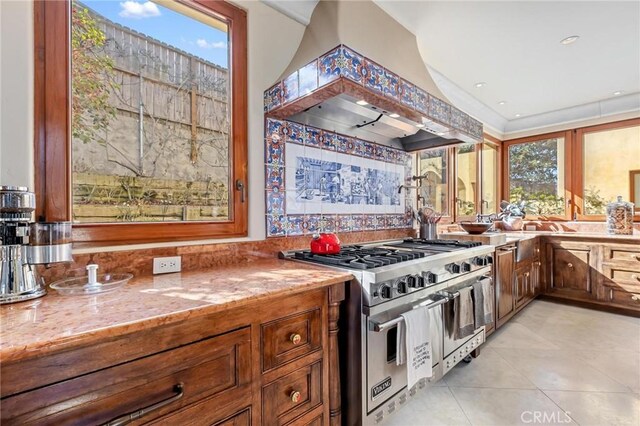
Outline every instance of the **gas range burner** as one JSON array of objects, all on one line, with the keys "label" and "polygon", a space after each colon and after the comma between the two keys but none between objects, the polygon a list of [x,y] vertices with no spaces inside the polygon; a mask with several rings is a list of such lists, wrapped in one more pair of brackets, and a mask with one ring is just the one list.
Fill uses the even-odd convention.
[{"label": "gas range burner", "polygon": [[309,261],[322,264],[363,270],[375,268],[425,257],[427,254],[420,251],[409,251],[392,248],[372,247],[366,247],[355,245],[342,247],[339,254],[328,255],[314,254],[309,251],[298,251],[294,253],[294,259]]},{"label": "gas range burner", "polygon": [[481,242],[438,239],[432,240],[412,238],[409,238],[402,241],[403,242],[387,244],[390,246],[412,249],[436,251],[450,251],[476,247],[481,245]]}]

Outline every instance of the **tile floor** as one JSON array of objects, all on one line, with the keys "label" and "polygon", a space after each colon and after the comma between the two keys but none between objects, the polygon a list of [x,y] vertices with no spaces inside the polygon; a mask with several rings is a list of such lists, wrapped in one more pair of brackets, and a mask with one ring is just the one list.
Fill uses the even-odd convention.
[{"label": "tile floor", "polygon": [[484,346],[481,355],[469,364],[461,363],[440,382],[419,392],[416,398],[384,422],[382,426],[463,425],[493,426],[526,424],[533,425],[547,424],[608,426],[619,425],[640,426],[640,319],[542,301],[534,301],[497,332],[492,335]]}]

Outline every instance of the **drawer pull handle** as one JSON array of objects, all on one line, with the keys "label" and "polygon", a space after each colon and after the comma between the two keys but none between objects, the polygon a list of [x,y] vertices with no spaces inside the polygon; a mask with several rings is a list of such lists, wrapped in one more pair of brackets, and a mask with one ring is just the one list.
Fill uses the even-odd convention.
[{"label": "drawer pull handle", "polygon": [[184,383],[178,383],[173,388],[174,395],[168,398],[141,409],[121,416],[105,424],[107,426],[118,426],[125,425],[146,415],[170,404],[182,398],[184,394]]},{"label": "drawer pull handle", "polygon": [[290,341],[295,345],[298,345],[302,340],[302,339],[301,335],[297,333],[293,333],[290,337]]},{"label": "drawer pull handle", "polygon": [[631,256],[633,260],[634,259],[638,261],[640,261],[640,254],[635,254]]},{"label": "drawer pull handle", "polygon": [[301,398],[301,393],[297,391],[292,391],[289,396],[290,396],[290,400],[294,403],[296,403],[300,402]]},{"label": "drawer pull handle", "polygon": [[573,268],[573,264],[572,263],[568,263],[567,265],[569,268]]},{"label": "drawer pull handle", "polygon": [[636,295],[632,295],[631,298],[634,301],[640,301],[640,296]]}]

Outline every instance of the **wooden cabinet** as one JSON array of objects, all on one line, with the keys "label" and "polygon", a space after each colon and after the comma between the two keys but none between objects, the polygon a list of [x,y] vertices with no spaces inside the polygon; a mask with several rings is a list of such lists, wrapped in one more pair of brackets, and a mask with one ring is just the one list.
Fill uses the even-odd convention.
[{"label": "wooden cabinet", "polygon": [[519,267],[515,270],[515,308],[519,309],[524,306],[531,297],[529,288],[530,286],[531,264],[526,264],[525,266]]},{"label": "wooden cabinet", "polygon": [[344,299],[344,283],[327,287],[195,318],[175,324],[162,326],[110,338],[99,344],[75,348],[41,357],[0,364],[1,381],[0,420],[3,425],[31,424],[38,425],[99,424],[125,419],[134,424],[150,423],[165,425],[201,424],[235,426],[254,424],[340,424],[340,403],[337,328],[340,301]]},{"label": "wooden cabinet", "polygon": [[640,312],[640,246],[631,242],[624,243],[604,237],[596,239],[585,238],[580,240],[558,237],[544,237],[544,253],[547,264],[544,273],[547,285],[544,290],[545,296],[589,303],[594,306],[598,305],[621,309],[625,312],[635,314]]},{"label": "wooden cabinet", "polygon": [[548,292],[574,299],[590,300],[595,298],[593,279],[593,269],[594,254],[590,246],[582,243],[566,242],[560,243],[551,243],[548,248],[547,253],[549,255],[550,267],[549,285]]},{"label": "wooden cabinet", "polygon": [[506,322],[515,312],[515,296],[514,291],[515,269],[515,246],[503,246],[496,249],[495,264],[495,291],[496,301],[495,305],[496,315],[496,328],[498,328]]}]

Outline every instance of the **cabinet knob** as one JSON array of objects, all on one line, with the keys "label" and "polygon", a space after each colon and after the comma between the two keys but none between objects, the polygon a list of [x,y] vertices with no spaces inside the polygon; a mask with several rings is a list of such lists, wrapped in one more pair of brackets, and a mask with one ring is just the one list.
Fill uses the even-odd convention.
[{"label": "cabinet knob", "polygon": [[296,403],[300,402],[301,398],[301,393],[297,391],[292,391],[289,396],[290,396],[290,400],[294,403]]},{"label": "cabinet knob", "polygon": [[302,340],[301,335],[297,333],[293,333],[290,337],[290,341],[295,345],[298,345],[301,341]]},{"label": "cabinet knob", "polygon": [[636,274],[632,274],[631,277],[634,280],[640,281],[640,275]]},{"label": "cabinet knob", "polygon": [[568,268],[573,268],[573,264],[571,263],[569,263],[567,264]]},{"label": "cabinet knob", "polygon": [[640,297],[639,295],[635,295],[635,294],[631,296],[631,299],[634,301],[640,301]]}]

